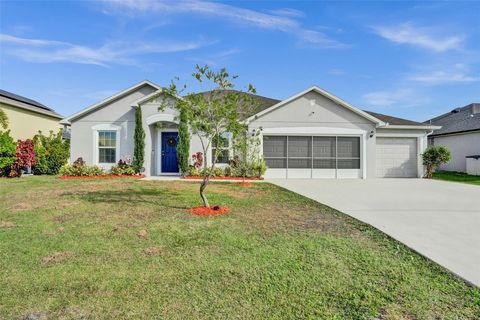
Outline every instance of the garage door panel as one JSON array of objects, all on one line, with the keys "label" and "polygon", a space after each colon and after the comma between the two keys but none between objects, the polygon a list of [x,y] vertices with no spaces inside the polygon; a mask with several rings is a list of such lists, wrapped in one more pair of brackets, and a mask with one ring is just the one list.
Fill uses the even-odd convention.
[{"label": "garage door panel", "polygon": [[378,137],[376,147],[376,177],[417,177],[417,138],[394,138]]}]

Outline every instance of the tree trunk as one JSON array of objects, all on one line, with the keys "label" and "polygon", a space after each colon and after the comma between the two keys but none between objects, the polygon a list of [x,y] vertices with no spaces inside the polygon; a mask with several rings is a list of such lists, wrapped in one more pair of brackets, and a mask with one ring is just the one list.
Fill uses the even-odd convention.
[{"label": "tree trunk", "polygon": [[205,207],[210,208],[209,203],[204,191],[205,191],[206,188],[209,182],[210,175],[209,174],[206,176],[204,176],[204,178],[200,186],[200,195],[204,204]]}]

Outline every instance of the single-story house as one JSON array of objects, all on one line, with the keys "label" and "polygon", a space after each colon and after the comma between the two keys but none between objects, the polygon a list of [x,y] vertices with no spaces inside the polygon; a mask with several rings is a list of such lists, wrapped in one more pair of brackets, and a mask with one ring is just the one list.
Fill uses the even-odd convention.
[{"label": "single-story house", "polygon": [[472,103],[463,107],[454,109],[451,111],[426,121],[425,124],[441,126],[441,128],[435,130],[429,137],[429,143],[432,145],[440,145],[445,146],[452,152],[452,160],[442,166],[438,169],[450,171],[466,172],[466,167],[467,157],[480,155],[480,103]]},{"label": "single-story house", "polygon": [[[250,130],[260,129],[262,143],[260,151],[268,167],[266,177],[289,178],[346,178],[421,177],[424,172],[420,155],[427,145],[427,136],[439,127],[362,110],[315,86],[282,101],[256,96],[261,106],[260,111],[246,119]],[[134,149],[135,109],[141,107],[145,139],[145,172],[147,176],[170,174],[178,174],[179,169],[176,163],[177,113],[174,97],[168,103],[168,107],[159,112],[160,101],[155,100],[161,87],[149,81],[143,81],[66,118],[63,122],[71,125],[71,161],[81,157],[89,164],[99,165],[107,169],[124,157],[132,157]],[[190,147],[191,154],[202,150],[198,137],[192,136]],[[223,148],[225,152],[220,162],[226,162],[232,154],[231,142]],[[210,157],[206,154],[207,163]]]},{"label": "single-story house", "polygon": [[32,139],[40,130],[45,134],[49,134],[50,131],[58,132],[62,125],[59,123],[63,116],[57,113],[52,109],[34,100],[0,89],[0,108],[6,113],[9,123],[8,128],[14,140],[19,140]]}]

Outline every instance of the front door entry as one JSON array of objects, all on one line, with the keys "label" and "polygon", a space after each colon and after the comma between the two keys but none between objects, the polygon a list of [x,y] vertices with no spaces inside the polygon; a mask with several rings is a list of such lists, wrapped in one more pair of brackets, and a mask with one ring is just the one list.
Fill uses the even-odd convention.
[{"label": "front door entry", "polygon": [[178,160],[177,156],[177,152],[178,132],[162,132],[161,137],[161,168],[162,173],[175,173],[179,172]]}]

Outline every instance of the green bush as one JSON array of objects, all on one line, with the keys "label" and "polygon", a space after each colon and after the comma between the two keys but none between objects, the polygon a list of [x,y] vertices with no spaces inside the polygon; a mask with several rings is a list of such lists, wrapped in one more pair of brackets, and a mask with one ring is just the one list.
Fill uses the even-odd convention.
[{"label": "green bush", "polygon": [[422,155],[423,165],[426,166],[426,170],[425,177],[428,178],[432,178],[434,172],[441,164],[446,163],[451,160],[451,153],[447,147],[441,146],[429,146]]},{"label": "green bush", "polygon": [[247,166],[247,173],[249,176],[258,177],[258,178],[262,177],[265,173],[267,169],[266,163],[265,162],[263,158],[259,158],[254,160],[250,163]]},{"label": "green bush", "polygon": [[197,167],[193,166],[189,166],[188,168],[187,175],[192,176],[199,176],[201,173],[199,169]]},{"label": "green bush", "polygon": [[111,167],[111,174],[116,175],[135,175],[137,172],[136,168],[138,168],[127,161],[119,160],[118,164]]},{"label": "green bush", "polygon": [[97,176],[105,174],[104,170],[101,168],[97,166],[87,166],[83,160],[82,158],[78,158],[72,165],[68,164],[65,165],[61,167],[59,171],[60,175],[65,176]]},{"label": "green bush", "polygon": [[225,176],[232,177],[241,177],[242,175],[241,169],[235,166],[231,165],[225,168]]},{"label": "green bush", "polygon": [[7,176],[10,172],[11,167],[15,163],[16,159],[16,144],[13,139],[10,135],[10,131],[9,130],[5,131],[0,131],[0,176]]},{"label": "green bush", "polygon": [[45,174],[50,175],[54,175],[58,174],[61,167],[67,163],[69,157],[70,147],[69,140],[62,140],[62,132],[61,130],[57,133],[50,132],[50,136],[46,136],[39,132],[34,138],[36,159],[36,163],[33,169],[33,173],[37,175]]}]

